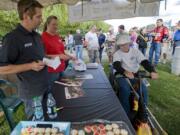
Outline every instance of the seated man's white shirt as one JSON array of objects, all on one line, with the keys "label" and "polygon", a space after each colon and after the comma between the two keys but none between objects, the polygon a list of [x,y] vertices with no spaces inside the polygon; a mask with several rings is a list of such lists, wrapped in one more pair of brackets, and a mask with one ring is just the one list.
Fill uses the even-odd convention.
[{"label": "seated man's white shirt", "polygon": [[85,39],[88,43],[88,47],[87,45],[88,50],[98,50],[99,45],[98,40],[97,34],[95,33],[89,32],[85,35]]},{"label": "seated man's white shirt", "polygon": [[124,69],[130,72],[136,73],[139,69],[140,65],[141,62],[146,59],[144,56],[138,49],[131,48],[130,47],[129,52],[126,53],[120,50],[120,49],[114,53],[113,58],[113,62],[119,61]]}]

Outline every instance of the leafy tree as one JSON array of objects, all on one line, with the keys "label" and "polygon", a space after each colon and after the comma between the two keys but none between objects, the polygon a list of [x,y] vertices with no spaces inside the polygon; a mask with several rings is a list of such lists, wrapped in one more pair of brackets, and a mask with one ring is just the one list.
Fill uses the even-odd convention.
[{"label": "leafy tree", "polygon": [[15,11],[0,11],[0,21],[1,19],[0,24],[0,35],[1,37],[10,31],[15,28],[15,27],[19,21],[17,12]]},{"label": "leafy tree", "polygon": [[62,4],[57,4],[59,5],[48,6],[50,7],[45,8],[44,13],[44,20],[43,18],[44,22],[49,15],[54,15],[58,17],[59,21],[59,33],[63,36],[65,36],[69,31],[73,31],[71,32],[75,33],[76,29],[81,29],[83,32],[84,33],[88,31],[90,26],[95,25],[99,28],[102,28],[103,31],[107,31],[110,26],[106,23],[102,21],[91,21],[85,22],[73,23],[69,23],[68,20],[68,9],[66,5]]},{"label": "leafy tree", "polygon": [[[68,10],[67,5],[61,4],[55,4],[57,5],[52,5],[47,7],[43,9],[43,22],[40,27],[39,30],[41,31],[43,30],[43,26],[45,22],[47,17],[51,15],[54,15],[58,17],[59,25],[59,31],[57,32],[63,36],[65,36],[69,31],[73,31],[71,32],[75,33],[76,29],[80,29],[84,32],[83,33],[87,32],[90,26],[95,25],[99,28],[102,28],[103,31],[107,31],[109,27],[109,25],[102,21],[91,21],[87,22],[71,23],[68,22]],[[2,11],[1,9],[0,14],[0,34],[1,38],[3,36],[10,31],[16,27],[16,26],[19,22],[17,11]]]}]

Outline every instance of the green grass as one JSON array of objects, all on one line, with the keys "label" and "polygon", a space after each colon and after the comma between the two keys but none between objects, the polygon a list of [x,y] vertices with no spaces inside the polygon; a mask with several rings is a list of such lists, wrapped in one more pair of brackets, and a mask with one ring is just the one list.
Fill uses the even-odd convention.
[{"label": "green grass", "polygon": [[1,131],[0,129],[0,135],[9,135],[10,133],[10,128],[6,119],[4,115],[0,117],[0,127]]},{"label": "green grass", "polygon": [[[20,121],[25,120],[26,120],[25,109],[24,105],[20,105],[14,112],[12,118],[13,120],[15,125],[19,123]],[[5,114],[4,115],[0,117],[0,129],[3,129],[1,130],[0,131],[0,135],[9,135],[11,131],[9,125],[9,124],[6,119]],[[0,108],[0,111],[2,111],[2,108]]]},{"label": "green grass", "polygon": [[151,85],[150,89],[149,90],[149,106],[152,112],[158,120],[159,122],[162,126],[168,133],[170,135],[180,135],[180,86],[180,77],[178,77],[174,75],[171,74],[170,71],[169,65],[164,66],[160,65],[158,68],[159,78],[157,81],[150,81]]},{"label": "green grass", "polygon": [[[159,73],[159,79],[157,80],[150,80],[151,85],[149,88],[149,108],[165,131],[170,135],[180,135],[180,77],[174,75],[170,73],[170,64],[165,64],[167,65],[159,65],[157,69],[158,73]],[[104,63],[104,68],[107,75],[108,75],[109,71],[108,64],[106,63]]]}]

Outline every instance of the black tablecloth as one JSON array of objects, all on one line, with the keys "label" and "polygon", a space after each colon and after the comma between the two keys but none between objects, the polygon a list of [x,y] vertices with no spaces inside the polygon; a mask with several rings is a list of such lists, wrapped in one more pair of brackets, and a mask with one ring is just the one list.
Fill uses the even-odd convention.
[{"label": "black tablecloth", "polygon": [[114,121],[123,121],[127,123],[132,133],[135,133],[133,128],[126,114],[121,105],[112,88],[101,66],[100,65],[98,69],[88,69],[87,71],[83,72],[67,71],[65,74],[66,76],[71,75],[69,76],[80,74],[85,74],[89,73],[93,75],[93,79],[89,80],[85,80],[85,81],[82,86],[84,91],[85,91],[85,97],[78,98],[74,99],[65,99],[65,97],[64,86],[63,86],[59,84],[54,84],[53,91],[52,91],[57,104],[57,107],[63,107],[65,108],[58,112],[58,116],[57,120],[60,121],[64,121],[77,122],[89,120],[94,119],[104,119]]}]

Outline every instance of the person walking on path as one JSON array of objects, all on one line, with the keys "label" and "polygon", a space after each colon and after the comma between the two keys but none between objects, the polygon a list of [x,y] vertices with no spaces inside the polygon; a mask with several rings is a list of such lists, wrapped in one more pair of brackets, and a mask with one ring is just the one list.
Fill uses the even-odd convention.
[{"label": "person walking on path", "polygon": [[106,44],[107,48],[106,46],[107,50],[106,49],[107,53],[107,54],[109,62],[109,66],[111,66],[113,61],[113,55],[115,48],[115,43],[116,37],[114,33],[114,28],[110,27],[109,30],[109,32],[107,36],[106,42],[107,46]]},{"label": "person walking on path", "polygon": [[91,27],[89,32],[85,35],[85,42],[87,47],[89,59],[90,64],[91,63],[96,63],[94,62],[100,63],[99,56],[99,46],[97,32],[96,34],[97,29],[95,25]]},{"label": "person walking on path", "polygon": [[173,40],[174,44],[173,49],[173,55],[175,51],[176,46],[177,47],[180,46],[180,20],[177,24],[176,29],[177,29],[174,35]]},{"label": "person walking on path", "polygon": [[146,34],[146,30],[147,29],[143,28],[139,30],[141,31],[140,32],[136,41],[138,45],[139,50],[143,53],[144,56],[146,56],[147,43],[148,39],[147,35]]},{"label": "person walking on path", "polygon": [[104,48],[105,45],[104,45],[106,38],[107,37],[103,34],[102,29],[99,29],[98,31],[98,35],[99,49],[99,58],[101,63],[102,61],[102,56]]},{"label": "person walking on path", "polygon": [[71,54],[72,53],[73,53],[74,42],[72,33],[71,30],[68,34],[68,46],[67,47]]},{"label": "person walking on path", "polygon": [[79,59],[83,60],[83,55],[82,57],[83,53],[83,38],[81,34],[81,32],[78,28],[76,31],[76,34],[74,36],[74,41],[76,54],[76,58]]},{"label": "person walking on path", "polygon": [[158,65],[161,53],[161,43],[165,42],[168,38],[168,28],[163,25],[163,21],[162,19],[158,19],[156,23],[157,25],[157,27],[153,30],[152,37],[153,37],[149,53],[149,60],[152,64],[153,59],[153,55],[155,51],[155,56],[154,65],[156,66]]}]

